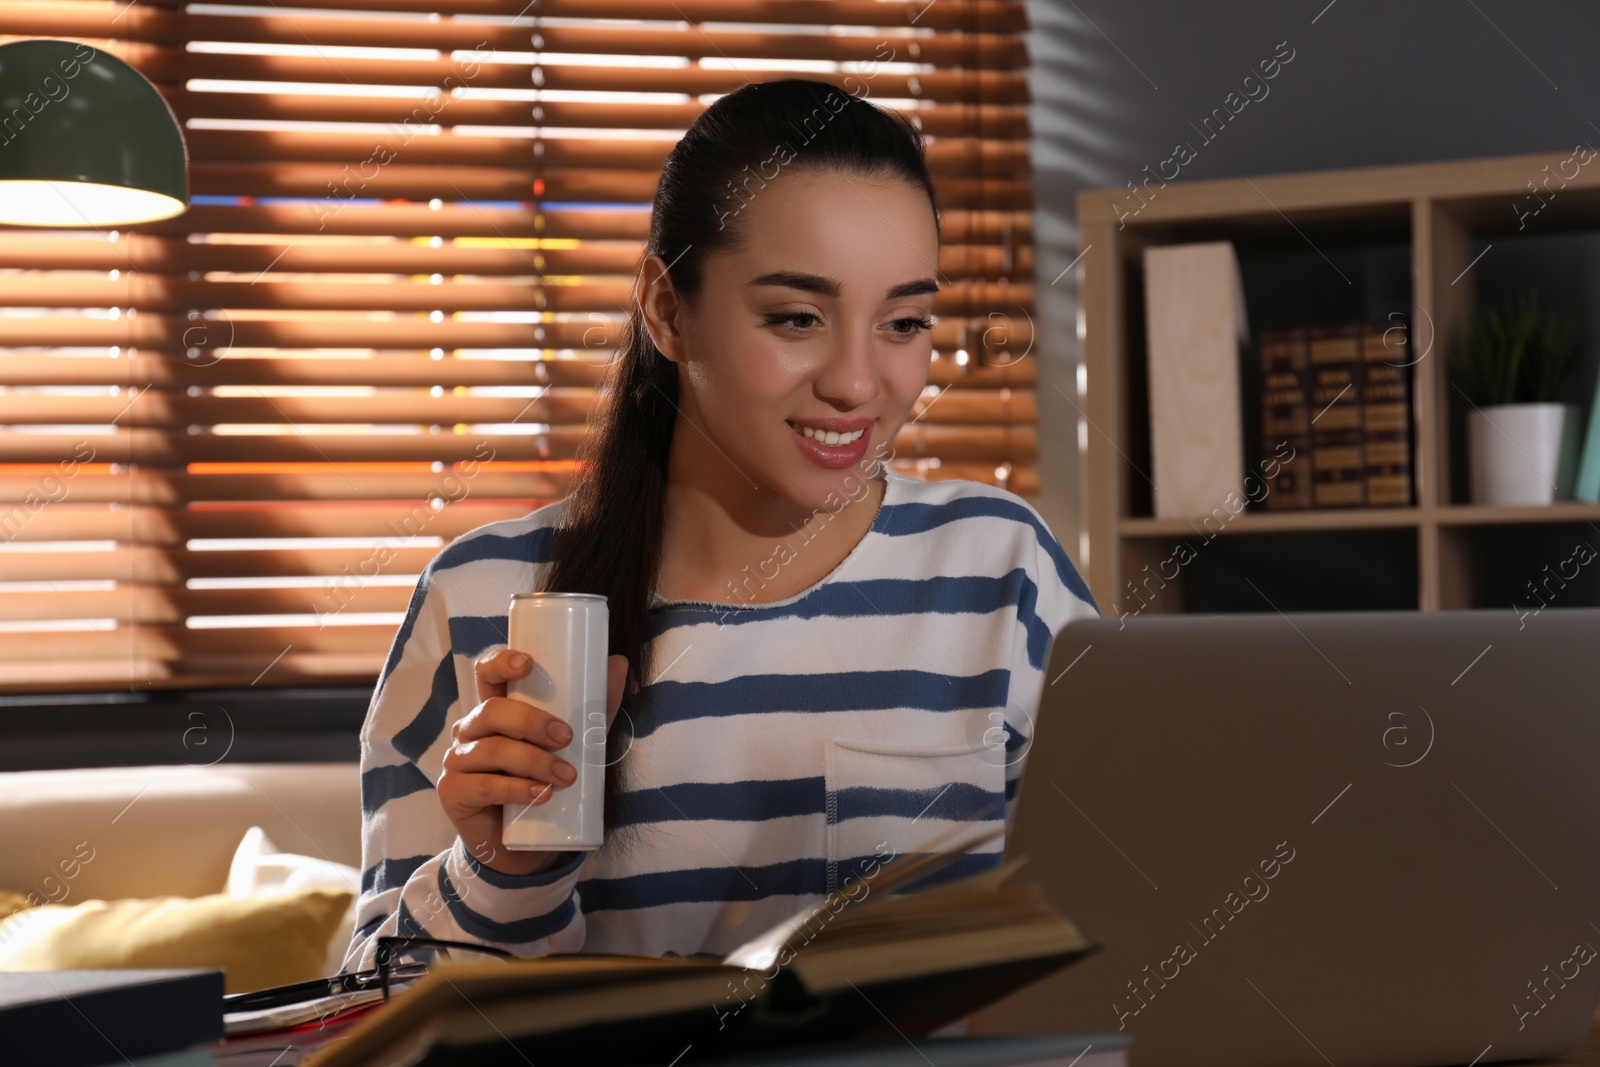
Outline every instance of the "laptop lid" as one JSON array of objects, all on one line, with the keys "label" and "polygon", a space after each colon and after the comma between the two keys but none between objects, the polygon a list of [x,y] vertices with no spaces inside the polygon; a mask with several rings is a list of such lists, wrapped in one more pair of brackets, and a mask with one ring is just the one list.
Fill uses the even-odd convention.
[{"label": "laptop lid", "polygon": [[973,1016],[971,1032],[1127,1032],[1140,1067],[1195,1064],[1343,1067],[1481,1062],[1563,1053],[1586,1036],[1600,989],[1600,608],[1517,614],[1511,611],[1178,615],[1082,620],[1068,625],[1055,640],[1006,855],[1031,857],[1017,877],[1039,880],[1053,904],[1105,949]]}]

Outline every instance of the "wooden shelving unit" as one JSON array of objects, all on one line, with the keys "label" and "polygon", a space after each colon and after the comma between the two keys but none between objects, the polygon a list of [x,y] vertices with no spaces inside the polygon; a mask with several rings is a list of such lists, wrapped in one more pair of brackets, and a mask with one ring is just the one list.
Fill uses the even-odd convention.
[{"label": "wooden shelving unit", "polygon": [[[1255,592],[1255,610],[1286,609],[1268,589],[1294,588],[1292,575],[1273,585],[1271,569],[1335,567],[1334,581],[1359,579],[1368,542],[1382,573],[1414,576],[1415,588],[1377,606],[1431,610],[1509,605],[1511,598],[1482,590],[1519,588],[1523,570],[1534,581],[1551,550],[1507,560],[1502,542],[1508,532],[1577,540],[1580,531],[1600,548],[1600,505],[1499,508],[1470,505],[1465,467],[1464,402],[1449,381],[1446,354],[1475,306],[1478,278],[1499,248],[1528,238],[1600,230],[1600,158],[1578,163],[1571,151],[1521,156],[1187,182],[1084,191],[1079,197],[1081,302],[1083,318],[1085,486],[1085,574],[1103,614],[1205,610],[1190,594],[1213,543],[1227,544],[1227,577],[1248,576],[1253,545],[1265,561]],[[1148,411],[1143,342],[1142,250],[1149,245],[1230,240],[1239,251],[1252,326],[1390,316],[1403,311],[1412,346],[1415,504],[1410,507],[1241,512],[1206,538],[1197,521],[1152,518]],[[1180,541],[1194,549],[1192,563],[1171,562]],[[1328,560],[1328,545],[1352,545],[1348,560]],[[1249,596],[1240,596],[1237,609],[1250,611]]]}]

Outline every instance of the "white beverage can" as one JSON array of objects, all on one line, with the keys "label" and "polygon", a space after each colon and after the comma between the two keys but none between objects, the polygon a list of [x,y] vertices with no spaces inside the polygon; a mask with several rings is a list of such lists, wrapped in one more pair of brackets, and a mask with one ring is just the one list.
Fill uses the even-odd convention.
[{"label": "white beverage can", "polygon": [[609,624],[606,596],[558,592],[515,593],[509,605],[509,648],[526,653],[534,663],[528,675],[508,682],[507,697],[535,704],[568,724],[573,740],[553,753],[574,767],[576,779],[568,785],[552,785],[550,798],[538,804],[504,804],[502,839],[508,850],[581,851],[600,848],[603,834],[603,802],[606,759],[606,700]]}]

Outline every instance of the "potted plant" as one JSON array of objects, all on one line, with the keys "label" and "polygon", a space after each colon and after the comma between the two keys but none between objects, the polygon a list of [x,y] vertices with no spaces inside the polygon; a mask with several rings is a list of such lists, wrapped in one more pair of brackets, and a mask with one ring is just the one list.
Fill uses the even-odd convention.
[{"label": "potted plant", "polygon": [[1535,292],[1530,287],[1500,305],[1481,308],[1452,354],[1453,383],[1472,405],[1467,427],[1473,504],[1544,504],[1572,498],[1578,454],[1579,416],[1576,406],[1559,401],[1577,362],[1573,338],[1576,322],[1573,312],[1553,313],[1539,309]]}]

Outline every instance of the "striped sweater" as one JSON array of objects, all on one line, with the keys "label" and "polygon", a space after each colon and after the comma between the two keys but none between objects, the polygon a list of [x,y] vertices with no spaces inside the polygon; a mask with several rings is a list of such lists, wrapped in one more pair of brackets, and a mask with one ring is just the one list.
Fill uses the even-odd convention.
[{"label": "striped sweater", "polygon": [[[511,593],[540,587],[563,501],[477,528],[444,548],[423,572],[392,645],[361,732],[362,885],[346,969],[373,967],[378,935],[425,936],[493,945],[528,958],[554,953],[720,956],[861,875],[860,864],[918,848],[962,820],[1012,818],[1052,638],[1070,621],[1099,611],[1063,548],[1031,505],[1007,490],[968,480],[925,481],[884,467],[885,492],[871,529],[835,569],[802,593],[768,603],[752,603],[783,560],[778,553],[741,571],[726,603],[653,600],[649,630],[655,677],[622,707],[631,723],[631,841],[621,851],[604,846],[537,875],[507,876],[479,863],[463,846],[434,793],[453,722],[476,706],[474,658],[505,643]],[[999,865],[1005,842],[999,836],[924,880],[924,885]]]}]

